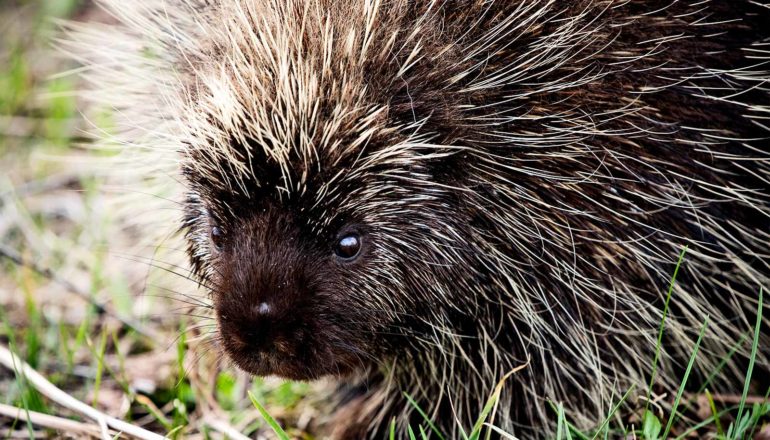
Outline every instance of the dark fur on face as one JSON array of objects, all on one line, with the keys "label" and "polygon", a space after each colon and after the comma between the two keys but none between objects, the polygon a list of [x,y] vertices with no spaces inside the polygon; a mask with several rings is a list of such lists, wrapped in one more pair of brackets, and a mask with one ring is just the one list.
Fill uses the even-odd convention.
[{"label": "dark fur on face", "polygon": [[[301,2],[219,2],[206,10],[213,37],[181,63],[189,77],[183,88],[191,110],[184,168],[189,189],[186,223],[193,266],[211,290],[224,349],[240,368],[252,373],[306,380],[331,375],[367,383],[348,400],[345,425],[334,435],[349,438],[380,435],[395,414],[416,418],[401,394],[405,390],[422,405],[438,405],[438,424],[447,432],[457,432],[455,421],[471,424],[497,380],[513,368],[527,364],[502,394],[497,423],[539,437],[551,415],[545,400],[564,402],[582,426],[605,415],[613,389],[646,384],[667,285],[677,254],[686,242],[692,249],[671,309],[659,383],[670,388],[689,357],[702,317],[712,317],[703,345],[711,357],[698,359],[692,382],[705,378],[755,316],[758,289],[770,275],[770,154],[766,113],[770,109],[767,9],[747,1],[712,1],[705,7],[678,2],[544,1],[313,1]],[[725,390],[738,384],[741,350],[725,375]],[[361,245],[353,258],[341,257],[336,250],[347,236]],[[763,335],[760,360],[767,360],[767,336]]]},{"label": "dark fur on face", "polygon": [[328,239],[318,242],[302,230],[290,216],[271,207],[238,221],[232,227],[229,238],[216,255],[218,271],[217,290],[214,301],[224,347],[238,365],[245,370],[260,375],[274,374],[293,379],[311,379],[330,374],[343,374],[360,365],[359,345],[369,351],[368,342],[359,336],[371,333],[372,329],[355,310],[350,310],[346,299],[349,286],[355,283],[354,268],[346,267],[335,258]]}]

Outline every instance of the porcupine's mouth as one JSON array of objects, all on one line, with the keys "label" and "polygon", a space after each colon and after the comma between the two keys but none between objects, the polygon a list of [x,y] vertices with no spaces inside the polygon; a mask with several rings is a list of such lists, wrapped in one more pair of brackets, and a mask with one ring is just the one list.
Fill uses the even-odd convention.
[{"label": "porcupine's mouth", "polygon": [[292,380],[314,380],[326,376],[344,376],[352,371],[347,362],[340,362],[328,359],[322,360],[309,357],[304,359],[296,356],[289,356],[271,353],[232,353],[228,351],[228,355],[240,369],[256,376],[268,376],[272,375]]},{"label": "porcupine's mouth", "polygon": [[234,329],[227,321],[220,318],[220,331],[224,349],[227,355],[240,369],[257,376],[268,376],[272,375],[293,380],[312,380],[327,376],[342,376],[351,372],[356,359],[351,354],[332,349],[331,345],[319,340],[320,334],[302,330],[293,331],[291,337],[272,335],[268,332],[253,333]]}]

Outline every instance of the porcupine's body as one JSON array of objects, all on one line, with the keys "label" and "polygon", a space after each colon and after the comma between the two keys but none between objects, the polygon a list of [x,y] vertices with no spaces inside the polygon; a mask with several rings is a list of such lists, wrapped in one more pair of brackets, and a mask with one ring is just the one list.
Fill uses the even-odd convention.
[{"label": "porcupine's body", "polygon": [[[187,190],[185,225],[194,269],[211,288],[223,346],[235,363],[249,372],[304,379],[336,374],[349,387],[333,427],[336,437],[380,436],[394,415],[421,420],[402,396],[408,392],[453,439],[458,422],[468,428],[496,383],[507,371],[528,364],[505,384],[494,421],[498,426],[528,438],[548,433],[553,412],[548,402],[561,402],[579,427],[600,421],[623,391],[635,384],[642,391],[650,374],[667,285],[682,246],[691,245],[671,303],[657,382],[674,391],[704,320],[710,318],[690,383],[704,379],[752,326],[760,290],[770,276],[770,62],[770,10],[756,1],[532,1],[280,0],[143,1],[128,5],[108,0],[126,25],[118,30],[129,42],[99,84],[133,98],[114,102],[125,112],[156,122],[136,142],[169,146],[181,154]],[[741,361],[749,347],[744,343],[719,376],[719,387],[736,390],[743,379]],[[766,330],[761,336],[757,369],[766,375],[769,346]]]}]

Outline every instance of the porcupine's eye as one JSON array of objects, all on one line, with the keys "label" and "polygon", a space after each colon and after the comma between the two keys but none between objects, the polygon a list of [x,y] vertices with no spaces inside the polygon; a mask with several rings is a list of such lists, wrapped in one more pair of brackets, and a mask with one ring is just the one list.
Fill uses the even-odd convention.
[{"label": "porcupine's eye", "polygon": [[335,247],[335,254],[344,261],[351,261],[357,257],[361,249],[361,238],[357,233],[352,233],[344,236],[339,239]]},{"label": "porcupine's eye", "polygon": [[210,234],[211,240],[217,250],[222,250],[223,243],[224,239],[224,234],[220,227],[212,226],[210,230]]}]

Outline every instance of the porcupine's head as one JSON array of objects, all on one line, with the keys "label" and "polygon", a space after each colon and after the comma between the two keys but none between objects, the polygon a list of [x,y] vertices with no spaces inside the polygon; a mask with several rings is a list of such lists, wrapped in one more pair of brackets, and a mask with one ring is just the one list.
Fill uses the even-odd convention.
[{"label": "porcupine's head", "polygon": [[184,170],[190,189],[186,205],[193,266],[212,291],[222,344],[235,363],[248,372],[302,379],[345,373],[394,353],[400,339],[442,312],[436,302],[447,303],[445,285],[452,277],[441,270],[460,260],[462,251],[455,247],[459,235],[451,194],[440,182],[453,179],[450,172],[441,170],[456,151],[431,147],[438,134],[425,129],[421,116],[451,117],[446,103],[409,100],[430,93],[415,87],[410,92],[405,73],[414,59],[419,38],[398,31],[398,7],[387,22],[369,2],[329,2],[322,10],[294,8],[291,3],[222,2],[227,20],[209,20],[219,38],[199,56],[188,91],[190,136]]}]

